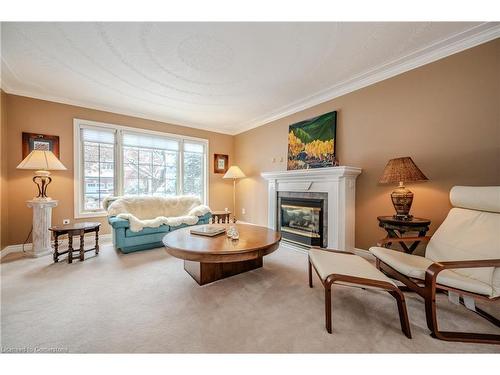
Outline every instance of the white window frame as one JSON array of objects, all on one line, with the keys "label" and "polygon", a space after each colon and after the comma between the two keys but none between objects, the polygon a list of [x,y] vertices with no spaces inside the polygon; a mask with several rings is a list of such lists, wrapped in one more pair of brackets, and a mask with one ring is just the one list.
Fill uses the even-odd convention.
[{"label": "white window frame", "polygon": [[102,128],[115,130],[115,134],[114,185],[115,196],[123,195],[123,169],[122,136],[123,132],[132,132],[152,135],[156,135],[177,140],[179,143],[178,166],[177,170],[178,186],[178,191],[182,192],[183,186],[183,175],[184,171],[183,164],[184,140],[204,145],[204,165],[202,169],[203,173],[204,189],[202,200],[203,204],[207,204],[209,197],[209,142],[207,139],[187,136],[177,134],[155,131],[139,128],[74,118],[73,123],[74,163],[74,218],[107,217],[107,210],[87,211],[83,209],[83,201],[82,197],[83,191],[83,166],[81,134],[81,129],[88,128]]}]

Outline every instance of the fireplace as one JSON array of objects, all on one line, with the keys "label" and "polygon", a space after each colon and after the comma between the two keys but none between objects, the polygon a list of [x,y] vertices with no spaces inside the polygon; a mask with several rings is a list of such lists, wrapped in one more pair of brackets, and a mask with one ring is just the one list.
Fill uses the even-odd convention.
[{"label": "fireplace", "polygon": [[280,203],[280,211],[279,215],[280,221],[280,229],[283,239],[300,244],[308,246],[322,246],[323,242],[323,203],[323,199],[291,198],[281,198]]},{"label": "fireplace", "polygon": [[[320,243],[321,247],[354,251],[355,197],[355,185],[356,177],[362,172],[359,168],[347,166],[281,171],[265,172],[261,174],[268,182],[268,227],[280,231],[283,238],[284,246],[299,249],[307,248],[312,242]],[[282,225],[282,214],[300,217],[290,223],[290,218],[285,218]],[[284,207],[286,212],[282,212],[282,200],[284,205],[293,207]],[[317,201],[322,201],[322,205],[318,208]],[[291,197],[295,202],[285,201]],[[317,236],[320,236],[319,242]]]},{"label": "fireplace", "polygon": [[313,246],[327,247],[328,225],[328,194],[319,192],[301,192],[283,191],[277,193],[277,213],[276,217],[277,221],[277,229],[281,232],[283,240],[290,242],[294,244],[308,247]]}]

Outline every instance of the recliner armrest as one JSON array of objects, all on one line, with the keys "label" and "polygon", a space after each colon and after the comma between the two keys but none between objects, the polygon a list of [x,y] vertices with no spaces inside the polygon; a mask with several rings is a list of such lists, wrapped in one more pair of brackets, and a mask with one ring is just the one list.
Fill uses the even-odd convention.
[{"label": "recliner armrest", "polygon": [[116,229],[119,228],[128,228],[130,224],[128,220],[116,217],[117,216],[110,216],[112,217],[108,217],[108,221],[111,226]]}]

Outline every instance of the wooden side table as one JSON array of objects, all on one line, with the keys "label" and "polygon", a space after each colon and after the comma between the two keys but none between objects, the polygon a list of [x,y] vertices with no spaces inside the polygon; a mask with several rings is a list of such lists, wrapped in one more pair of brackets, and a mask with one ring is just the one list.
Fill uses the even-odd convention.
[{"label": "wooden side table", "polygon": [[220,223],[218,224],[230,223],[230,216],[231,212],[229,211],[213,211],[212,214],[212,223]]},{"label": "wooden side table", "polygon": [[[404,251],[409,254],[413,253],[421,241],[415,241],[409,246],[405,243],[397,240],[397,238],[402,238],[406,232],[417,232],[419,237],[424,237],[429,229],[431,221],[428,219],[414,217],[409,220],[405,220],[397,219],[392,216],[379,216],[378,219],[380,227],[386,230],[387,234],[387,238],[394,238],[395,242],[399,242]],[[384,247],[390,247],[392,243],[391,242],[384,244]]]},{"label": "wooden side table", "polygon": [[[50,227],[49,230],[53,232],[55,242],[54,243],[54,251],[53,256],[54,262],[58,262],[58,256],[68,253],[68,263],[73,263],[73,252],[79,252],[79,261],[84,261],[84,253],[90,251],[95,251],[97,256],[99,252],[98,235],[101,223],[95,222],[83,222],[81,223],[77,223]],[[95,232],[95,247],[87,250],[84,249],[84,234],[90,232]],[[58,252],[58,239],[60,236],[68,234],[68,250],[60,252]],[[73,236],[80,236],[80,246],[78,250],[73,249]]]}]

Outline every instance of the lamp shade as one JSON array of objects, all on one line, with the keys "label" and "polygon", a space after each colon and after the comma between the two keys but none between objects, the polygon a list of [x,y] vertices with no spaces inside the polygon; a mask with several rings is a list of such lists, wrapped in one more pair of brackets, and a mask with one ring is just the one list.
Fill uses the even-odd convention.
[{"label": "lamp shade", "polygon": [[28,155],[17,167],[17,169],[42,170],[66,170],[66,168],[60,161],[53,153],[52,151],[32,150]]},{"label": "lamp shade", "polygon": [[423,173],[416,165],[410,157],[402,157],[389,160],[385,168],[382,176],[379,181],[381,183],[396,183],[403,182],[420,181],[429,180]]},{"label": "lamp shade", "polygon": [[227,171],[223,177],[225,179],[238,179],[246,177],[245,175],[238,166],[232,165]]}]

